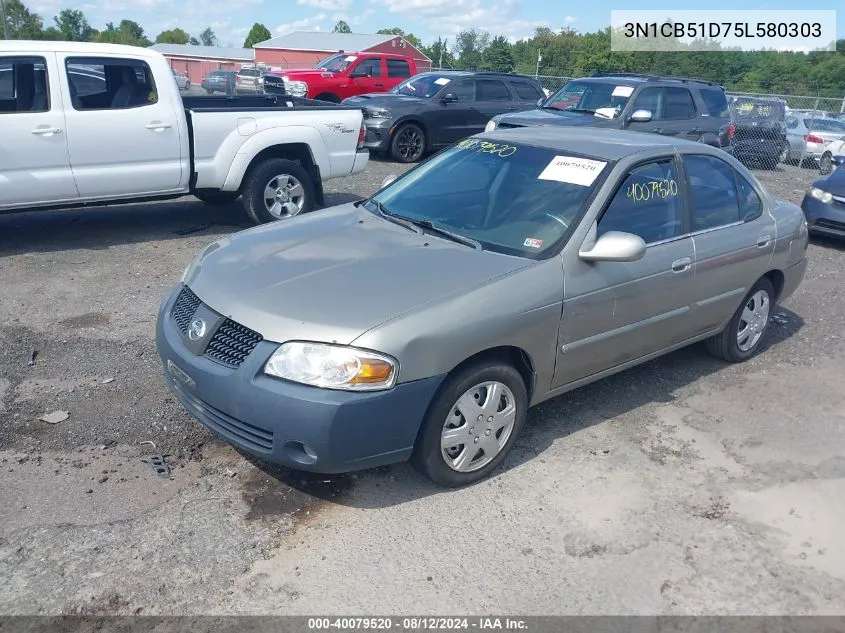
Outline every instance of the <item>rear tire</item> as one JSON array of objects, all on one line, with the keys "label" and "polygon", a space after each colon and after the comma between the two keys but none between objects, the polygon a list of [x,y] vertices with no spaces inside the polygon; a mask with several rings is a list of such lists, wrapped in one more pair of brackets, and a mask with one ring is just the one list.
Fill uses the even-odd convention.
[{"label": "rear tire", "polygon": [[[416,442],[411,462],[416,469],[441,487],[456,487],[469,485],[485,478],[500,465],[514,444],[525,421],[528,407],[528,397],[524,379],[514,367],[500,360],[492,359],[471,364],[446,379],[429,407]],[[500,394],[497,398],[495,388]]]},{"label": "rear tire", "polygon": [[724,330],[720,333],[706,340],[707,350],[716,357],[726,361],[735,363],[745,361],[756,353],[767,332],[775,306],[775,291],[768,278],[764,277],[757,281],[747,294]]},{"label": "rear tire", "polygon": [[[280,158],[270,158],[255,165],[245,177],[242,190],[244,207],[249,217],[257,224],[261,224],[289,218],[312,210],[315,205],[316,196],[315,187],[311,177],[302,166],[291,160]],[[271,188],[277,192],[275,199],[267,197]]]},{"label": "rear tire", "polygon": [[240,192],[218,191],[203,191],[199,192],[195,192],[193,195],[206,204],[218,206],[224,206],[233,203],[240,196]]}]

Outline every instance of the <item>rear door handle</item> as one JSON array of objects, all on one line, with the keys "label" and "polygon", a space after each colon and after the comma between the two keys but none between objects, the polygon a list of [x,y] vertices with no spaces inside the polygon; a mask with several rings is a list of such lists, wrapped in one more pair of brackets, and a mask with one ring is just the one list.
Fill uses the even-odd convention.
[{"label": "rear door handle", "polygon": [[144,127],[150,130],[158,131],[171,128],[170,124],[159,122],[151,122]]},{"label": "rear door handle", "polygon": [[40,128],[36,128],[30,131],[32,134],[39,135],[47,135],[58,134],[62,132],[61,128],[42,127]]},{"label": "rear door handle", "polygon": [[683,272],[689,269],[691,265],[692,261],[690,257],[685,257],[680,259],[676,260],[672,263],[672,269],[673,273],[678,273]]},{"label": "rear door handle", "polygon": [[765,248],[769,244],[771,240],[771,236],[765,235],[758,238],[756,244],[758,248]]}]

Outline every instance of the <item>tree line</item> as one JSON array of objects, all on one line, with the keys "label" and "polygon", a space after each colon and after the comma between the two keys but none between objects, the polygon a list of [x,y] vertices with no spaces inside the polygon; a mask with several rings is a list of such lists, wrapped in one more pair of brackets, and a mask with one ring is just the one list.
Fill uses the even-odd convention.
[{"label": "tree line", "polygon": [[[537,28],[532,36],[513,43],[504,36],[473,28],[461,31],[452,40],[440,38],[426,45],[419,37],[398,27],[378,29],[377,33],[402,36],[431,59],[435,67],[575,77],[601,72],[633,72],[694,77],[717,82],[731,91],[845,97],[845,38],[836,41],[836,51],[801,52],[721,50],[717,52],[689,50],[679,42],[672,51],[611,51],[611,32],[609,27],[592,33],[581,33],[569,27],[554,30],[546,27]],[[65,9],[53,18],[53,24],[46,25],[42,17],[31,11],[19,0],[5,0],[7,38],[14,39],[90,41],[146,46],[153,44],[137,22],[122,19],[117,25],[110,21],[101,32],[92,27],[80,9]],[[155,36],[155,43],[188,44],[214,46],[220,44],[211,26],[194,36],[179,28],[164,31]],[[254,23],[243,43],[245,49],[272,37],[270,30],[262,23]],[[333,32],[347,33],[352,31],[345,21],[338,21]]]}]

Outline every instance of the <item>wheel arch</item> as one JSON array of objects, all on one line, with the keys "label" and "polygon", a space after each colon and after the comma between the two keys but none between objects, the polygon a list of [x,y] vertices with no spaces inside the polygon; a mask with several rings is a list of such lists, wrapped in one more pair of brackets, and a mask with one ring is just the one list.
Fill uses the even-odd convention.
[{"label": "wheel arch", "polygon": [[311,147],[308,143],[299,142],[295,143],[281,143],[269,145],[255,154],[244,169],[236,190],[241,191],[249,175],[256,166],[269,159],[278,158],[290,160],[302,166],[312,179],[317,195],[317,203],[323,205],[323,191],[320,167],[313,155]]},{"label": "wheel arch", "polygon": [[785,277],[783,272],[777,269],[772,269],[764,274],[762,277],[767,278],[773,286],[775,295],[773,299],[777,301],[780,297],[784,287]]},{"label": "wheel arch", "polygon": [[505,345],[489,348],[475,353],[459,363],[447,373],[446,378],[451,377],[469,365],[485,361],[501,361],[511,365],[518,371],[524,380],[530,403],[536,384],[536,375],[534,362],[529,354],[523,349],[517,346]]}]

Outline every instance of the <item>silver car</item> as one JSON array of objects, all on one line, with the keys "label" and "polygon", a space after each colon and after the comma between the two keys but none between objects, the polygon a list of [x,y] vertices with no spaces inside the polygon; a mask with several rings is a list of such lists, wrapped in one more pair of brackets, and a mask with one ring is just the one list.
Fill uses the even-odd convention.
[{"label": "silver car", "polygon": [[[798,116],[789,116],[786,122],[789,150],[788,159],[794,161],[812,161],[819,164],[823,172],[829,173],[831,164],[829,160],[830,152],[825,152],[828,145],[845,137],[845,122],[830,117],[817,115],[811,113]],[[829,159],[821,166],[822,159],[826,154]]]},{"label": "silver car", "polygon": [[501,130],[460,141],[388,184],[370,198],[237,233],[211,244],[187,267],[181,283],[163,300],[158,317],[157,342],[167,381],[186,409],[221,437],[252,454],[302,470],[340,473],[409,459],[438,485],[461,486],[485,477],[500,464],[516,441],[531,406],[699,340],[725,361],[742,362],[759,350],[777,302],[793,294],[806,272],[807,229],[801,208],[770,195],[747,169],[723,151],[698,143],[626,131],[537,127]]}]

